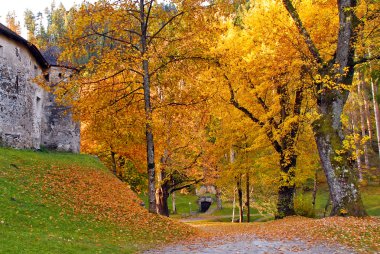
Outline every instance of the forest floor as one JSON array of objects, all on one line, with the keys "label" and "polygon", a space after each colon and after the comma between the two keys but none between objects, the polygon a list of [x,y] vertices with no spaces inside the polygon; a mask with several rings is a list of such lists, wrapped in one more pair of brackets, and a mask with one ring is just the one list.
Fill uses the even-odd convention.
[{"label": "forest floor", "polygon": [[313,219],[295,216],[280,220],[265,222],[256,222],[248,224],[212,222],[207,223],[201,222],[193,222],[189,224],[204,232],[205,236],[192,241],[188,241],[144,252],[145,254],[156,253],[165,253],[169,254],[180,253],[269,253],[379,253],[380,249],[380,219],[371,217],[362,219],[356,218],[340,218],[336,217],[320,219]]}]

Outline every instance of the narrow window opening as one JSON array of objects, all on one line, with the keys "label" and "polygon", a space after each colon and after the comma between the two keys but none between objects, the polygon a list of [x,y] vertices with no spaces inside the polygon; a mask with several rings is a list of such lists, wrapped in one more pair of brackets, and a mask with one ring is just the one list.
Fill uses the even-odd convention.
[{"label": "narrow window opening", "polygon": [[17,95],[19,92],[19,77],[20,76],[16,75],[15,88]]},{"label": "narrow window opening", "polygon": [[49,82],[49,74],[48,73],[44,75],[44,79],[48,82]]},{"label": "narrow window opening", "polygon": [[0,45],[0,57],[3,57],[3,46]]},{"label": "narrow window opening", "polygon": [[62,73],[59,73],[58,76],[60,78],[62,78]]}]

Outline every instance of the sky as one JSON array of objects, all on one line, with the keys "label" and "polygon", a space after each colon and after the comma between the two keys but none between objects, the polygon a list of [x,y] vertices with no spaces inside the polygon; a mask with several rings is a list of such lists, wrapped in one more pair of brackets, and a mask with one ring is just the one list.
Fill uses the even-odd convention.
[{"label": "sky", "polygon": [[[6,14],[10,11],[16,11],[17,19],[20,21],[22,30],[22,36],[26,38],[26,30],[24,26],[24,21],[23,23],[24,18],[23,14],[26,9],[30,9],[34,13],[43,12],[46,7],[50,7],[52,0],[0,0],[0,22],[5,25],[5,20]],[[55,0],[56,6],[58,6],[61,2],[67,10],[73,6],[73,5],[82,3],[84,0]],[[95,2],[95,0],[87,0],[87,2]]]}]

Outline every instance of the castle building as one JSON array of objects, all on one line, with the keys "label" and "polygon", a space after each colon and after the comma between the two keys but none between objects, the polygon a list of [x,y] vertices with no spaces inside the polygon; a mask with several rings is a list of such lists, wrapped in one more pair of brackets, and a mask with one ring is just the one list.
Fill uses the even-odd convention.
[{"label": "castle building", "polygon": [[48,62],[41,52],[32,44],[0,23],[0,146],[7,146],[22,149],[39,149],[44,148],[62,151],[79,152],[80,146],[80,123],[73,120],[69,108],[58,105],[55,101],[55,96],[51,93],[45,90],[35,82],[35,77],[42,77],[52,86],[65,79],[67,72],[53,62]]}]

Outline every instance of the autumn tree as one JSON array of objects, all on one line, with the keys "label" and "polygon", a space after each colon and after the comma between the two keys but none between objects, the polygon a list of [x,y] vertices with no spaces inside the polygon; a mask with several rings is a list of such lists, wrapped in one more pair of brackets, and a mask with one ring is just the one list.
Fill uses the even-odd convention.
[{"label": "autumn tree", "polygon": [[[296,43],[296,39],[292,37],[292,27],[285,21],[287,17],[281,12],[280,5],[274,2],[258,2],[244,14],[237,24],[236,16],[226,24],[229,28],[214,51],[217,62],[217,71],[220,75],[218,81],[227,88],[224,98],[237,110],[251,120],[252,124],[260,127],[260,135],[264,135],[270,143],[273,149],[278,155],[278,166],[280,167],[278,197],[278,217],[293,215],[294,211],[293,199],[295,188],[294,180],[297,157],[296,147],[299,129],[304,121],[306,95],[310,81],[306,71],[308,63],[303,57],[302,53],[296,49],[289,47],[289,44]],[[282,29],[290,32],[285,34],[281,33]]]},{"label": "autumn tree", "polygon": [[16,33],[20,35],[21,33],[21,28],[20,23],[17,19],[17,17],[15,11],[11,11],[13,12],[8,12],[5,19],[6,19],[6,23],[7,27]]},{"label": "autumn tree", "polygon": [[[128,107],[126,105],[134,104],[143,105],[145,119],[144,123],[145,133],[147,168],[149,183],[148,189],[149,201],[149,212],[156,213],[156,205],[155,191],[156,185],[156,171],[154,143],[154,109],[153,100],[159,96],[159,78],[168,66],[186,59],[194,48],[185,43],[183,38],[191,38],[191,32],[183,36],[184,31],[191,31],[189,24],[180,23],[185,17],[198,17],[196,10],[201,7],[200,2],[196,1],[189,1],[185,3],[175,2],[168,5],[154,1],[101,1],[94,4],[83,4],[75,15],[75,21],[68,28],[69,39],[64,44],[65,52],[63,58],[76,64],[80,70],[79,75],[62,90],[76,91],[80,89],[93,92],[96,86],[102,87],[102,91],[115,88],[109,80],[118,79],[121,86],[118,91],[118,96],[108,102],[108,106],[125,105],[119,110],[126,111]],[[177,86],[179,83],[168,83],[172,86]]]},{"label": "autumn tree", "polygon": [[[366,58],[355,60],[355,47],[359,32],[365,24],[364,19],[360,20],[358,16],[358,2],[353,0],[340,0],[336,2],[326,4],[317,2],[312,5],[308,3],[303,8],[295,8],[291,0],[283,0],[283,4],[292,19],[308,50],[308,54],[313,61],[315,70],[314,83],[316,94],[315,99],[320,117],[313,124],[314,133],[321,161],[328,183],[333,207],[330,215],[347,215],[361,216],[366,215],[362,202],[356,179],[357,174],[352,161],[345,150],[343,143],[345,138],[342,128],[341,116],[348,97],[354,74],[355,66],[367,60]],[[318,34],[317,26],[322,26],[321,22],[312,24],[312,20],[309,15],[311,9],[306,8],[313,8],[318,14],[331,13],[330,17],[325,22],[330,19],[330,25],[335,24],[331,31],[335,31],[333,36],[322,41]],[[336,48],[329,55],[321,53],[323,45]],[[376,13],[371,11],[362,17],[372,20],[371,14]],[[367,10],[373,10],[374,6],[370,4]]]}]

